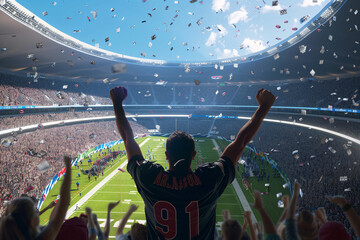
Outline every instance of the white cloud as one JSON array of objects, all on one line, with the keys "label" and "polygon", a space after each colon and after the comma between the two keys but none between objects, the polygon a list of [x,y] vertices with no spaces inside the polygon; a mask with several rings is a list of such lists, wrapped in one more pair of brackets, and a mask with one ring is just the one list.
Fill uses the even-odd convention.
[{"label": "white cloud", "polygon": [[223,51],[219,51],[221,50],[218,48],[216,49],[215,50],[215,51],[217,55],[217,59],[222,59],[229,58],[238,57],[239,55],[238,51],[235,49],[223,49]]},{"label": "white cloud", "polygon": [[254,40],[247,38],[246,37],[242,43],[242,44],[247,51],[252,53],[260,51],[266,48],[261,40]]},{"label": "white cloud", "polygon": [[248,20],[248,13],[245,8],[246,7],[242,6],[239,11],[236,11],[232,13],[228,16],[228,22],[231,26],[231,24],[235,24],[239,22],[240,21],[247,22]]},{"label": "white cloud", "polygon": [[222,9],[224,11],[228,10],[230,6],[230,3],[225,0],[213,0],[212,5],[212,10],[213,10],[217,12],[221,10],[219,9]]},{"label": "white cloud", "polygon": [[262,9],[262,13],[265,13],[273,11],[279,11],[283,9],[279,3],[277,6],[275,6],[265,5]]},{"label": "white cloud", "polygon": [[227,29],[223,26],[221,25],[217,25],[216,28],[215,32],[211,32],[211,33],[206,42],[205,45],[209,47],[210,46],[214,45],[217,41],[217,39],[221,38],[228,34],[228,33]]},{"label": "white cloud", "polygon": [[261,30],[258,26],[257,24],[250,24],[250,25],[247,29],[249,30],[247,31],[254,32],[252,33],[257,34],[259,29],[260,30]]},{"label": "white cloud", "polygon": [[210,46],[216,43],[217,35],[216,33],[212,32],[211,33],[205,44],[206,46]]},{"label": "white cloud", "polygon": [[303,0],[303,3],[301,4],[299,4],[299,6],[304,7],[314,6],[318,6],[322,4],[325,0],[317,0],[317,2],[313,2],[313,0]]}]

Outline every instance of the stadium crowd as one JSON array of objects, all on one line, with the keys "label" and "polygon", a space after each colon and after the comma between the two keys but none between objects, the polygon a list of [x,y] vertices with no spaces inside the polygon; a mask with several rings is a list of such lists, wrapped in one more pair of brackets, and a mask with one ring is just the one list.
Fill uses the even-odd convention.
[{"label": "stadium crowd", "polygon": [[[283,196],[284,211],[278,223],[273,223],[264,207],[260,192],[254,191],[254,209],[258,211],[261,218],[262,226],[252,222],[251,213],[244,212],[244,223],[242,227],[237,220],[231,219],[231,212],[223,211],[223,220],[220,239],[215,233],[214,239],[232,240],[247,239],[256,240],[265,238],[270,240],[287,239],[353,239],[360,236],[360,217],[356,212],[360,205],[358,196],[359,168],[358,162],[360,151],[350,143],[317,134],[308,129],[299,130],[289,126],[282,126],[281,130],[266,122],[254,138],[254,146],[273,158],[293,183],[293,197]],[[1,177],[1,210],[0,239],[36,239],[62,239],[68,239],[77,236],[76,239],[109,239],[110,212],[119,202],[109,204],[107,221],[103,232],[98,224],[96,214],[89,208],[84,209],[86,214],[63,221],[70,202],[71,158],[64,157],[66,172],[60,191],[60,199],[56,204],[52,203],[44,210],[54,208],[48,225],[44,227],[40,226],[38,216],[34,206],[47,182],[63,165],[59,156],[73,156],[102,143],[119,139],[114,122],[101,122],[59,127],[52,129],[40,129],[35,132],[12,135],[10,146],[0,147]],[[134,223],[130,232],[123,234],[124,227],[130,215],[138,208],[134,205],[130,205],[117,230],[117,239],[146,239],[150,231],[140,224]],[[126,128],[118,127],[126,124],[125,112],[115,108],[118,129],[122,137],[132,135]],[[223,174],[232,180],[228,168],[232,167],[231,157],[220,162]],[[43,173],[37,171],[37,165],[44,160],[49,161],[50,169]],[[135,134],[147,132],[145,128],[133,122],[132,127]],[[149,164],[140,159],[136,163],[132,163],[133,167]],[[267,104],[267,110],[257,112],[263,119],[270,108]],[[2,206],[5,201],[13,200],[6,209]],[[136,171],[133,171],[133,177],[136,182]],[[124,141],[126,146],[132,138]],[[295,214],[297,205],[299,212]],[[288,135],[279,134],[282,131]],[[345,196],[336,196],[338,193]],[[123,118],[119,120],[120,113]],[[27,196],[21,195],[27,192]]]},{"label": "stadium crowd", "polygon": [[[28,194],[39,199],[45,187],[56,173],[60,171],[62,167],[61,157],[65,154],[74,157],[83,152],[106,142],[118,140],[120,137],[118,133],[114,131],[116,125],[112,122],[96,122],[67,126],[63,126],[51,129],[44,129],[33,132],[21,134],[17,134],[11,137],[12,144],[8,147],[4,146],[0,146],[0,162],[2,167],[0,171],[0,204],[1,202],[0,214],[3,215],[5,211],[4,205],[4,201],[10,201],[19,197],[26,191],[28,187],[33,187]],[[134,122],[131,124],[137,134],[147,133],[148,130]],[[38,170],[37,165],[45,160],[48,162],[51,168],[44,172]]]},{"label": "stadium crowd", "polygon": [[[259,240],[263,239],[276,240],[306,240],[310,239],[329,240],[343,240],[359,239],[360,233],[360,215],[358,215],[350,201],[342,196],[338,195],[334,196],[326,196],[327,200],[327,207],[321,207],[309,209],[305,208],[299,208],[297,215],[298,200],[301,195],[301,186],[295,179],[294,186],[294,192],[291,198],[287,195],[283,196],[282,200],[284,204],[284,211],[277,223],[272,222],[265,208],[260,192],[254,190],[254,199],[253,208],[258,211],[261,217],[261,223],[253,222],[250,211],[244,211],[244,221],[242,225],[236,220],[231,218],[231,213],[227,210],[222,210],[223,222],[221,228],[221,237],[216,237],[211,239],[218,240]],[[77,216],[64,221],[65,214],[67,210],[70,200],[71,169],[70,165],[71,159],[68,157],[64,157],[65,165],[67,170],[60,191],[60,198],[57,203],[53,202],[44,208],[39,214],[54,208],[50,218],[52,219],[46,227],[40,226],[38,220],[35,225],[31,224],[27,229],[20,229],[16,227],[19,220],[15,220],[16,216],[21,213],[21,221],[27,222],[37,216],[32,205],[36,205],[36,198],[24,194],[12,202],[12,209],[7,209],[7,214],[1,219],[0,232],[1,239],[34,239],[31,235],[35,230],[39,239],[55,239],[59,240],[72,239],[109,240],[111,211],[121,202],[109,202],[107,209],[107,216],[104,229],[102,230],[98,222],[96,214],[89,207],[85,208],[85,212]],[[147,234],[146,227],[139,223],[133,223],[130,230],[126,234],[124,231],[126,225],[130,217],[138,208],[138,206],[131,204],[128,210],[121,219],[116,231],[116,240],[124,239],[143,240],[147,240]],[[344,219],[349,220],[349,228],[354,230],[353,236],[350,236],[341,221],[332,219],[332,213],[335,209],[344,214]],[[29,238],[15,238],[10,234],[12,231],[17,233],[21,237],[20,232]]]},{"label": "stadium crowd", "polygon": [[[81,105],[112,104],[108,96],[109,87],[104,84],[95,83],[81,84],[75,84],[67,82],[55,81],[52,82],[45,79],[40,79],[35,83],[31,82],[32,79],[14,76],[0,74],[0,78],[3,83],[0,87],[0,106],[38,105],[42,106],[61,105],[72,105],[76,104]],[[256,106],[256,102],[255,95],[258,87],[254,85],[229,86],[225,85],[218,86],[210,85],[194,84],[193,86],[163,85],[131,85],[129,92],[129,98],[125,100],[125,104],[163,104],[167,105],[186,104],[213,105],[211,104],[226,105],[251,105]],[[285,83],[268,86],[268,89],[273,92],[277,99],[274,106],[313,107],[327,107],[356,109],[360,109],[360,98],[359,89],[351,86],[357,86],[358,78],[351,78],[341,81],[334,80],[320,81],[311,81],[296,83]]]},{"label": "stadium crowd", "polygon": [[[296,179],[301,183],[301,188],[303,195],[299,200],[299,207],[311,211],[319,207],[324,207],[328,210],[327,215],[329,220],[342,222],[349,231],[351,229],[350,224],[340,209],[335,207],[325,200],[325,195],[344,195],[348,202],[356,209],[360,209],[359,189],[360,175],[358,174],[360,171],[360,150],[358,145],[338,138],[334,138],[330,135],[322,133],[318,133],[306,128],[298,129],[290,126],[286,126],[268,123],[264,123],[254,140],[254,146],[261,151],[267,154],[270,158],[274,159],[280,168],[292,182]],[[355,232],[351,231],[353,238]],[[280,131],[287,134],[279,134]]]},{"label": "stadium crowd", "polygon": [[[168,85],[166,86],[140,86],[134,85],[129,88],[133,98],[132,100],[139,104],[170,104],[172,105],[181,104],[190,105],[188,104],[209,105],[215,104],[220,105],[228,104],[235,105],[249,105],[256,106],[256,102],[255,95],[258,89],[257,85],[229,86],[224,86],[198,85],[193,84],[193,87]],[[310,107],[322,107],[326,108],[329,106],[336,108],[342,108],[359,109],[360,101],[359,89],[347,87],[350,86],[356,86],[358,79],[353,78],[345,80],[349,82],[348,83],[332,80],[322,82],[314,81],[310,81],[307,83],[286,83],[266,87],[277,97],[277,101],[273,104],[276,106]],[[129,103],[130,99],[125,101]],[[297,90],[304,89],[301,91]]]},{"label": "stadium crowd", "polygon": [[30,114],[14,116],[8,117],[10,116],[4,116],[0,118],[0,130],[4,130],[7,129],[20,127],[34,124],[38,124],[48,122],[66,120],[70,119],[85,118],[108,116],[112,115],[113,113],[106,111],[89,111],[85,112],[74,112],[56,113],[34,114]]},{"label": "stadium crowd", "polygon": [[31,105],[44,106],[59,105],[57,106],[66,105],[99,105],[97,104],[105,105],[111,104],[110,99],[102,97],[96,96],[89,96],[81,92],[73,92],[61,90],[46,89],[42,89],[25,87],[16,87],[8,85],[0,85],[0,106],[14,106]]}]

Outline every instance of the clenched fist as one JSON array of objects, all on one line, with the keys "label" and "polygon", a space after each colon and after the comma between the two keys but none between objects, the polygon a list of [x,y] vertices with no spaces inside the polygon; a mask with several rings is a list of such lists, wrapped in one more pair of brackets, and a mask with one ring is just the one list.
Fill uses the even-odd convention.
[{"label": "clenched fist", "polygon": [[119,86],[121,87],[116,87],[111,90],[110,91],[110,96],[114,104],[115,103],[122,103],[125,99],[127,96],[127,89],[124,87]]},{"label": "clenched fist", "polygon": [[258,90],[256,97],[257,101],[259,105],[260,106],[269,107],[269,108],[274,104],[275,100],[275,97],[270,91],[262,89]]}]

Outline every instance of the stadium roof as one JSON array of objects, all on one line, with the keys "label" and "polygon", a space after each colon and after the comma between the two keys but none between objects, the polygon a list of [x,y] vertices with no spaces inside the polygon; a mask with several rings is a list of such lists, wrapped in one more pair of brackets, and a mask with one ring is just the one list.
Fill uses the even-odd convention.
[{"label": "stadium roof", "polygon": [[51,26],[14,1],[2,2],[0,14],[0,41],[2,49],[0,53],[0,69],[25,76],[27,74],[32,78],[42,77],[58,79],[72,79],[77,83],[92,82],[101,82],[119,84],[145,84],[168,83],[192,85],[196,79],[202,84],[216,84],[223,83],[229,85],[285,82],[315,80],[323,80],[356,76],[360,74],[359,40],[360,36],[359,30],[356,24],[360,22],[360,2],[355,0],[332,1],[316,16],[294,35],[274,46],[263,51],[245,57],[199,62],[172,62],[127,56],[103,50],[82,42],[63,33]]}]

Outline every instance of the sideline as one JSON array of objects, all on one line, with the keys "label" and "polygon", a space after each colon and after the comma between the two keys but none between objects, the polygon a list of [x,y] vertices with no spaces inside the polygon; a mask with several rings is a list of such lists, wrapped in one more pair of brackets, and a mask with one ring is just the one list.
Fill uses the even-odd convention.
[{"label": "sideline", "polygon": [[[245,211],[249,211],[251,212],[252,220],[255,224],[257,221],[257,220],[250,206],[248,201],[247,200],[238,182],[235,178],[232,184],[241,203]],[[220,157],[222,153],[219,146],[215,140],[216,139],[211,139],[214,145],[218,152],[219,156]]]},{"label": "sideline", "polygon": [[[104,179],[92,189],[82,198],[77,202],[69,209],[68,210],[65,219],[67,219],[75,212],[76,206],[80,207],[87,201],[101,188],[113,177],[119,172],[118,168],[111,173]],[[124,168],[127,164],[128,161],[126,159],[120,166],[120,168]],[[141,147],[147,142],[151,139],[149,138],[148,138],[141,143],[138,145]]]}]

